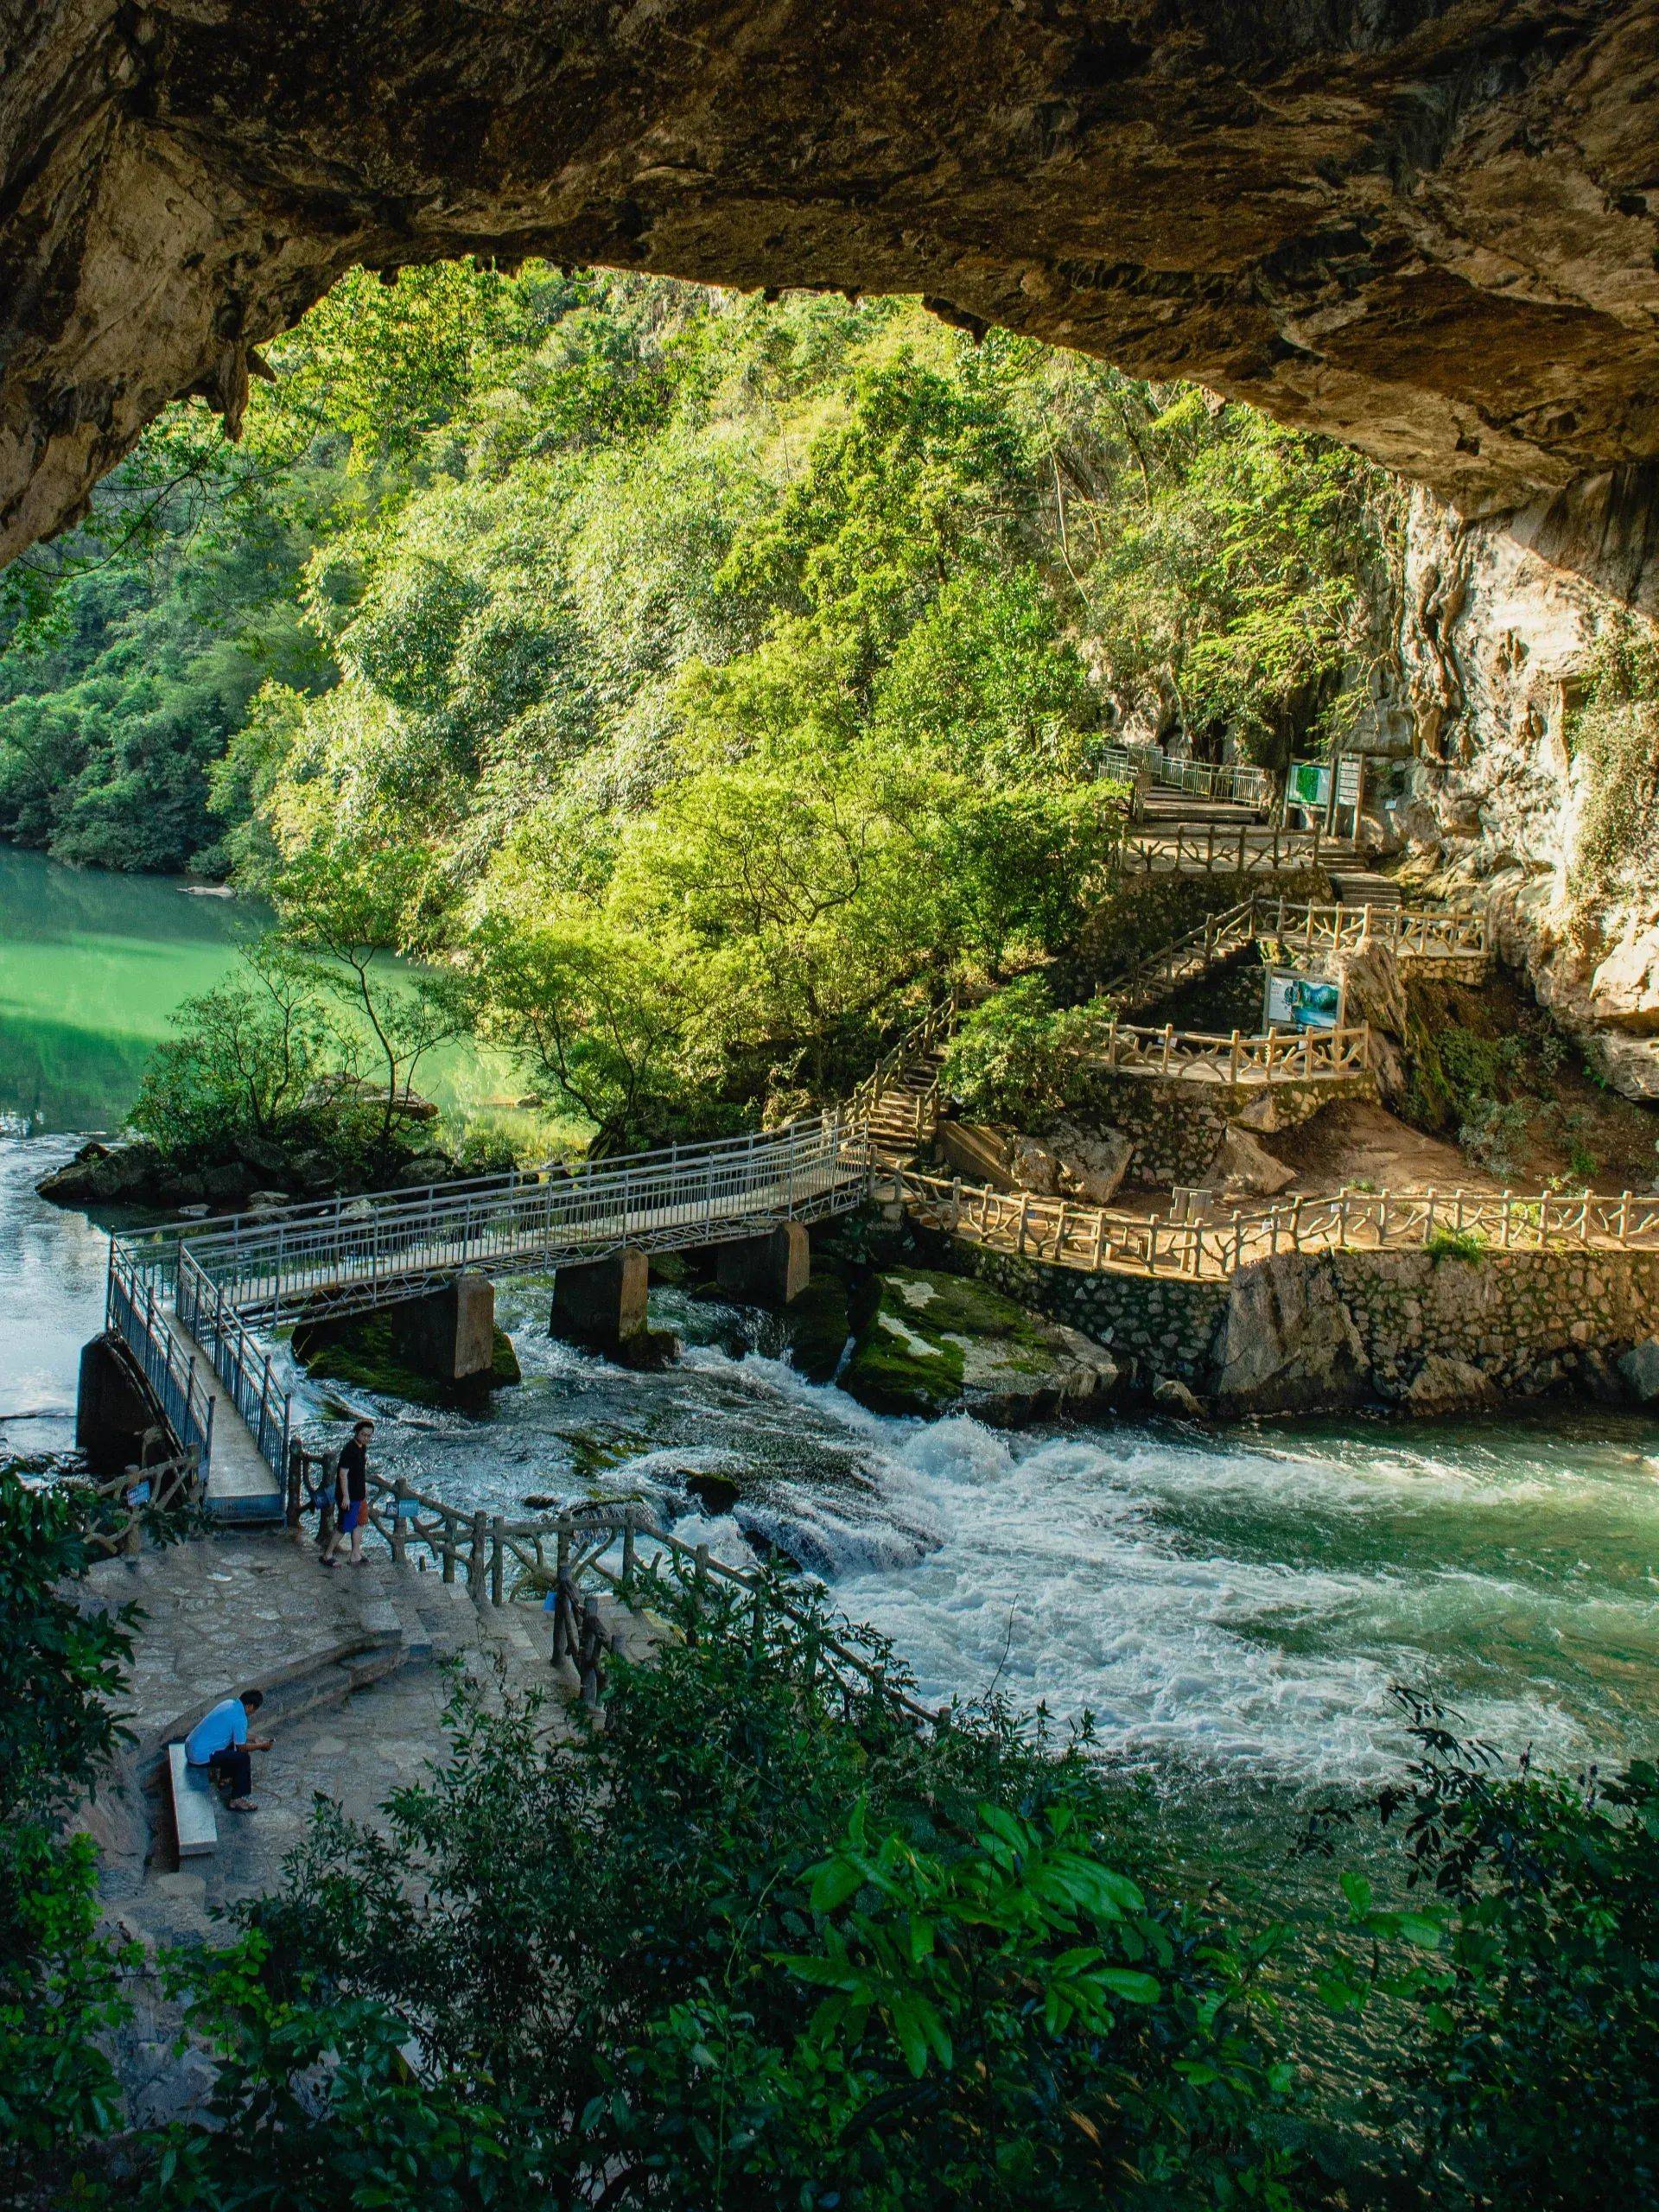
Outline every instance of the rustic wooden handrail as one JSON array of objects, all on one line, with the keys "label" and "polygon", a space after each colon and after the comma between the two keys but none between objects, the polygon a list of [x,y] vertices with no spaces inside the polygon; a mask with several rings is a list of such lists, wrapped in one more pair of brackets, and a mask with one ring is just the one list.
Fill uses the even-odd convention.
[{"label": "rustic wooden handrail", "polygon": [[1225,1280],[1243,1268],[1282,1252],[1421,1248],[1441,1239],[1505,1251],[1573,1249],[1659,1249],[1659,1194],[1567,1198],[1556,1193],[1347,1192],[1277,1200],[1212,1223],[1159,1218],[990,1188],[906,1169],[894,1171],[886,1187],[928,1225],[989,1249],[1086,1272],[1122,1272]]},{"label": "rustic wooden handrail", "polygon": [[1425,957],[1484,962],[1490,946],[1485,915],[1386,906],[1323,905],[1255,893],[1236,905],[1211,917],[1162,947],[1134,960],[1101,982],[1096,995],[1125,1013],[1154,1002],[1205,975],[1214,964],[1266,939],[1313,950],[1348,949],[1370,943],[1386,943],[1402,960]]},{"label": "rustic wooden handrail", "polygon": [[1112,1071],[1230,1084],[1363,1078],[1371,1071],[1375,1053],[1374,1034],[1366,1025],[1287,1032],[1274,1030],[1255,1036],[1176,1031],[1172,1025],[1158,1029],[1112,1022],[1098,1048],[1086,1056],[1090,1064]]},{"label": "rustic wooden handrail", "polygon": [[[889,1683],[882,1671],[830,1634],[810,1612],[794,1605],[765,1576],[729,1566],[664,1529],[647,1500],[605,1500],[571,1508],[550,1518],[520,1522],[466,1510],[415,1490],[402,1478],[391,1480],[369,1474],[366,1531],[382,1539],[400,1565],[423,1546],[448,1584],[464,1580],[475,1603],[499,1606],[513,1602],[518,1586],[541,1587],[555,1597],[554,1658],[571,1657],[577,1668],[584,1702],[602,1703],[605,1659],[611,1647],[590,1607],[595,1581],[627,1603],[639,1595],[645,1564],[640,1558],[640,1538],[688,1572],[693,1588],[723,1580],[814,1636],[823,1662],[847,1668],[913,1719],[932,1725],[942,1719]],[[320,1541],[332,1534],[339,1452],[314,1451],[296,1438],[290,1445],[287,1476],[287,1519],[295,1529],[309,1504],[321,1506]],[[615,1570],[604,1562],[620,1541],[622,1557]],[[513,1585],[507,1580],[512,1566],[520,1570]]]},{"label": "rustic wooden handrail", "polygon": [[87,1548],[99,1557],[140,1551],[146,1528],[156,1516],[188,1510],[200,1504],[202,1489],[199,1454],[194,1446],[161,1459],[142,1459],[111,1478],[79,1478],[75,1487],[91,1490],[105,1510],[99,1524],[86,1532]]}]

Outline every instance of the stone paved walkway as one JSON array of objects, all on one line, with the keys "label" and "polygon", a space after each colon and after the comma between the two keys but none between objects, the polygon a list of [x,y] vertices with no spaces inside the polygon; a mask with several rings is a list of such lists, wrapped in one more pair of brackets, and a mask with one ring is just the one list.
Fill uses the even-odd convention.
[{"label": "stone paved walkway", "polygon": [[[227,1908],[282,1882],[283,1860],[301,1839],[318,1793],[337,1801],[352,1818],[372,1823],[394,1790],[416,1778],[443,1751],[442,1711],[453,1688],[453,1661],[481,1682],[553,1691],[545,1725],[570,1727],[561,1698],[575,1689],[573,1673],[552,1669],[550,1622],[534,1605],[476,1605],[464,1587],[372,1550],[363,1568],[323,1569],[313,1542],[280,1531],[221,1531],[94,1567],[86,1582],[89,1605],[141,1606],[126,1717],[135,1738],[116,1776],[88,1808],[85,1823],[100,1845],[100,1888],[110,1923],[149,1948],[211,1938]],[[162,1775],[163,1750],[218,1700],[256,1686],[267,1694],[254,1732],[272,1736],[274,1749],[254,1756],[255,1814],[220,1813],[215,1853],[179,1864]],[[134,1982],[137,2016],[119,2038],[118,2061],[136,2116],[188,2112],[207,2088],[206,2069],[174,2050],[180,2018],[148,1976]],[[637,1649],[654,1634],[645,1621],[621,1617]]]}]

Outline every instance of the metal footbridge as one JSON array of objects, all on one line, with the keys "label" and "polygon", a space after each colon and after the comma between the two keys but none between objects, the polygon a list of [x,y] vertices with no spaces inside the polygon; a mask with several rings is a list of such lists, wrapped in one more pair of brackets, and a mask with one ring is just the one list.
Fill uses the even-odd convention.
[{"label": "metal footbridge", "polygon": [[831,1112],[772,1133],[650,1152],[588,1165],[474,1179],[316,1205],[276,1208],[209,1224],[179,1223],[111,1239],[105,1325],[125,1343],[183,1447],[199,1451],[210,1506],[226,1514],[264,1514],[278,1495],[293,1429],[292,1401],[253,1332],[318,1312],[350,1315],[417,1297],[466,1271],[500,1278],[595,1262],[628,1247],[660,1253],[753,1237],[790,1222],[809,1223],[856,1208],[869,1185],[870,1149],[866,1120]]}]

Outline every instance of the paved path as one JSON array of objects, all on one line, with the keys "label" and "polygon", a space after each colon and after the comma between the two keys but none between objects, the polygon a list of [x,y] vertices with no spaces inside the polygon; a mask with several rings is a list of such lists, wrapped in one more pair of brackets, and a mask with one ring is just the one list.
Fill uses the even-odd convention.
[{"label": "paved path", "polygon": [[[453,1661],[493,1695],[496,1686],[553,1691],[544,1725],[570,1727],[563,1700],[575,1681],[552,1669],[550,1622],[534,1605],[476,1605],[465,1588],[371,1550],[365,1567],[323,1569],[313,1542],[280,1532],[223,1531],[95,1567],[87,1579],[87,1603],[102,1608],[132,1601],[143,1607],[125,1713],[136,1740],[112,1785],[99,1793],[86,1818],[101,1848],[101,1892],[110,1922],[148,1947],[213,1937],[217,1916],[240,1900],[278,1885],[319,1792],[338,1802],[353,1819],[372,1822],[395,1789],[416,1778],[443,1751],[442,1711],[453,1688]],[[211,1856],[178,1865],[159,1767],[161,1749],[219,1699],[253,1686],[267,1692],[255,1730],[274,1737],[273,1751],[255,1756],[254,1815],[219,1814],[219,1847]],[[179,2015],[143,1980],[134,1988],[139,2012],[118,2041],[119,2069],[139,2112],[155,2118],[190,2111],[209,2086],[200,2062],[173,2055]],[[648,1630],[625,1617],[635,1649]]]}]

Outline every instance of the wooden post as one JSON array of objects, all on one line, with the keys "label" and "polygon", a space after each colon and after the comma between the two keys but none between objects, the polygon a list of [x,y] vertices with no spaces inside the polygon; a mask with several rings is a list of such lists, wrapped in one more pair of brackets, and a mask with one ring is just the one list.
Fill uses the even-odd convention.
[{"label": "wooden post", "polygon": [[631,1508],[623,1530],[622,1560],[621,1573],[625,1584],[631,1583],[636,1570],[636,1532]]},{"label": "wooden post", "polygon": [[1103,1265],[1105,1235],[1105,1221],[1103,1213],[1096,1209],[1094,1218],[1093,1266],[1095,1270],[1099,1271]]},{"label": "wooden post", "polygon": [[297,1532],[301,1525],[303,1499],[303,1447],[296,1438],[290,1442],[286,1469],[285,1523],[289,1530]]},{"label": "wooden post", "polygon": [[490,1593],[492,1604],[499,1608],[505,1601],[505,1548],[502,1516],[493,1516],[491,1526]]},{"label": "wooden post", "polygon": [[1230,1082],[1236,1086],[1238,1081],[1240,1046],[1240,1033],[1236,1027],[1232,1033],[1230,1066]]},{"label": "wooden post", "polygon": [[1501,1220],[1502,1224],[1501,1236],[1502,1248],[1506,1250],[1511,1248],[1513,1230],[1512,1206],[1512,1193],[1507,1188],[1503,1194]]},{"label": "wooden post", "polygon": [[1618,1206],[1617,1239],[1621,1249],[1628,1241],[1628,1211],[1631,1194],[1626,1191],[1621,1193]]},{"label": "wooden post", "polygon": [[1030,1197],[1028,1192],[1021,1192],[1018,1213],[1017,1241],[1016,1249],[1019,1255],[1024,1255],[1026,1246]]},{"label": "wooden post", "polygon": [[1169,1067],[1173,1045],[1173,1032],[1172,1024],[1166,1022],[1164,1029],[1162,1052],[1162,1071],[1167,1075]]},{"label": "wooden post", "polygon": [[962,1215],[962,1178],[958,1175],[952,1178],[950,1199],[951,1208],[951,1226],[953,1233],[959,1231]]},{"label": "wooden post", "polygon": [[394,1484],[391,1550],[394,1562],[401,1567],[404,1563],[407,1551],[407,1522],[404,1510],[410,1487],[406,1478],[399,1474]]},{"label": "wooden post", "polygon": [[455,1515],[446,1508],[442,1518],[442,1580],[447,1585],[454,1585],[456,1573]]},{"label": "wooden post", "polygon": [[486,1564],[486,1542],[488,1517],[481,1509],[474,1513],[471,1523],[471,1537],[467,1581],[468,1590],[475,1603],[482,1604],[485,1596]]}]

